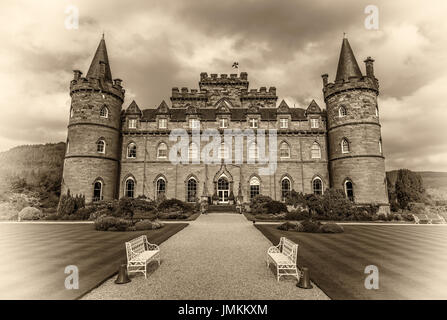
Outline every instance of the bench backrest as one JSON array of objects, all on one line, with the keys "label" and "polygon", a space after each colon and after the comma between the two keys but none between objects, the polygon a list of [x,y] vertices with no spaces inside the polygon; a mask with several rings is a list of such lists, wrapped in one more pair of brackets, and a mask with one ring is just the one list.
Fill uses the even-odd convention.
[{"label": "bench backrest", "polygon": [[296,263],[297,257],[298,244],[297,244],[290,240],[284,237],[281,237],[280,241],[281,251],[284,254],[290,257],[294,263]]},{"label": "bench backrest", "polygon": [[138,254],[144,252],[146,248],[145,245],[147,240],[147,236],[146,235],[142,235],[142,236],[136,238],[129,241],[125,243],[126,247],[126,252],[128,261],[132,259],[135,254]]}]

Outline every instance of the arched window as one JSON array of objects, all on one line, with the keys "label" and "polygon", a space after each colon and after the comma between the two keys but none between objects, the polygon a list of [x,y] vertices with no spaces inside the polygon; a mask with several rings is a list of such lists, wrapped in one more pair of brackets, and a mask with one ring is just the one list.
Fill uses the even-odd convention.
[{"label": "arched window", "polygon": [[130,143],[127,148],[127,158],[136,158],[137,150],[136,144],[134,143]]},{"label": "arched window", "polygon": [[289,178],[286,177],[282,179],[281,184],[281,198],[283,202],[286,200],[290,193],[291,189],[291,183],[289,179]]},{"label": "arched window", "polygon": [[321,149],[320,145],[316,142],[315,141],[312,145],[311,150],[311,158],[314,159],[320,159],[321,157]]},{"label": "arched window", "polygon": [[189,145],[188,152],[188,157],[190,161],[197,161],[199,158],[199,153],[197,144],[193,142],[192,141]]},{"label": "arched window", "polygon": [[258,147],[256,142],[254,142],[249,145],[249,159],[253,160],[257,160],[259,152]]},{"label": "arched window", "polygon": [[109,112],[108,108],[105,106],[103,106],[100,110],[100,117],[103,118],[108,118]]},{"label": "arched window", "polygon": [[166,191],[166,180],[162,177],[158,178],[156,185],[157,198],[161,196],[161,195],[165,195]]},{"label": "arched window", "polygon": [[313,192],[315,195],[322,195],[323,193],[323,184],[322,180],[318,177],[315,177],[312,182],[312,186]]},{"label": "arched window", "polygon": [[134,197],[135,187],[135,182],[133,178],[132,177],[128,177],[125,183],[125,196],[128,197],[132,198]]},{"label": "arched window", "polygon": [[190,178],[187,183],[187,201],[190,202],[195,202],[197,199],[197,182],[194,178]]},{"label": "arched window", "polygon": [[341,147],[342,153],[349,153],[350,151],[350,146],[348,140],[345,138],[343,138],[341,142]]},{"label": "arched window", "polygon": [[354,194],[353,185],[352,181],[348,180],[346,180],[344,184],[345,193],[347,197],[349,200],[354,201]]},{"label": "arched window", "polygon": [[168,150],[167,145],[164,143],[160,143],[157,149],[157,157],[160,158],[167,158]]},{"label": "arched window", "polygon": [[375,108],[375,114],[378,118],[379,114],[379,110],[377,105]]},{"label": "arched window", "polygon": [[280,158],[290,158],[290,148],[287,142],[283,141],[280,145]]},{"label": "arched window", "polygon": [[102,190],[103,184],[101,180],[96,180],[94,183],[93,194],[92,202],[93,200],[93,202],[102,200],[103,199],[102,194]]},{"label": "arched window", "polygon": [[252,177],[249,182],[250,184],[250,199],[254,198],[255,197],[260,194],[260,180],[256,177]]},{"label": "arched window", "polygon": [[67,140],[66,148],[66,152],[68,155],[70,146],[69,144],[69,140]]},{"label": "arched window", "polygon": [[224,142],[222,142],[219,149],[219,158],[224,160],[229,158],[230,157],[230,153],[229,146]]},{"label": "arched window", "polygon": [[339,112],[339,117],[343,117],[347,115],[346,108],[344,106],[340,106],[338,110]]},{"label": "arched window", "polygon": [[379,145],[379,151],[382,155],[383,150],[382,152],[382,139],[380,139],[378,143]]},{"label": "arched window", "polygon": [[105,147],[106,145],[104,140],[103,139],[99,139],[101,140],[98,140],[96,144],[97,144],[97,152],[100,153],[105,153]]},{"label": "arched window", "polygon": [[70,117],[71,119],[74,115],[74,111],[73,107],[70,107]]}]

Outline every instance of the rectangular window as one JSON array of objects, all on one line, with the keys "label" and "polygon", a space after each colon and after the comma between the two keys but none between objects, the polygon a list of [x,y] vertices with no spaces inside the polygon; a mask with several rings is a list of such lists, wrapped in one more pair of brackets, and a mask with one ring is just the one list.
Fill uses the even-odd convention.
[{"label": "rectangular window", "polygon": [[129,119],[128,126],[128,128],[135,129],[137,126],[137,120],[135,119]]},{"label": "rectangular window", "polygon": [[199,129],[200,127],[200,121],[197,119],[190,119],[189,122],[189,127],[192,129]]},{"label": "rectangular window", "polygon": [[283,129],[287,129],[288,127],[288,119],[286,118],[281,118],[280,121],[280,128]]},{"label": "rectangular window", "polygon": [[219,121],[219,127],[222,128],[227,128],[228,126],[228,119],[226,118],[221,118]]},{"label": "rectangular window", "polygon": [[158,124],[159,129],[166,129],[167,127],[167,119],[159,119]]},{"label": "rectangular window", "polygon": [[259,185],[250,185],[250,199],[251,199],[259,195],[260,194]]},{"label": "rectangular window", "polygon": [[258,128],[258,119],[256,118],[250,118],[249,121],[250,128]]},{"label": "rectangular window", "polygon": [[319,128],[319,119],[311,119],[311,128]]}]

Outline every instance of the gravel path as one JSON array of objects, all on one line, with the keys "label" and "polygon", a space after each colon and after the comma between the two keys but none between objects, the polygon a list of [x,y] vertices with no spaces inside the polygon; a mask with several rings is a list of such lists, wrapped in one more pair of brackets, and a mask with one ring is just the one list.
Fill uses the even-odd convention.
[{"label": "gravel path", "polygon": [[151,272],[146,280],[141,273],[131,277],[132,282],[122,285],[114,285],[114,278],[107,281],[86,295],[82,299],[329,299],[314,283],[314,288],[306,290],[295,287],[296,279],[283,277],[278,284],[274,268],[268,269],[265,262],[266,252],[271,243],[243,215],[233,214],[213,214],[201,216],[182,231],[174,235],[160,246],[162,259],[160,268],[155,262],[150,265]]}]

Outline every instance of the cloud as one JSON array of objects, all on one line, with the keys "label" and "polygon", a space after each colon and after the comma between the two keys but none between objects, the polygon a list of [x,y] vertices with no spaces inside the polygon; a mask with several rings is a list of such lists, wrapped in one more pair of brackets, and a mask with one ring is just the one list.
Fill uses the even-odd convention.
[{"label": "cloud", "polygon": [[[73,69],[81,69],[85,74],[103,31],[106,38],[113,77],[123,79],[126,92],[125,108],[134,98],[141,108],[155,107],[163,100],[169,101],[171,86],[198,88],[199,72],[218,73],[232,73],[231,63],[238,60],[242,71],[248,72],[251,87],[276,86],[280,100],[285,99],[292,106],[306,107],[313,98],[323,107],[321,74],[328,73],[331,81],[335,76],[338,56],[343,32],[347,33],[360,66],[364,71],[363,60],[369,55],[375,59],[375,73],[380,82],[379,104],[387,169],[406,167],[419,170],[447,170],[444,120],[447,114],[443,101],[443,90],[447,81],[446,41],[447,21],[443,16],[447,5],[440,0],[422,6],[419,1],[375,1],[379,11],[379,30],[364,29],[365,9],[369,1],[347,0],[342,3],[326,0],[305,1],[237,0],[215,1],[200,0],[188,1],[135,0],[131,2],[115,1],[61,0],[33,2],[19,0],[5,2],[0,13],[1,42],[0,55],[0,84],[2,88],[2,100],[0,124],[0,151],[19,144],[65,141],[69,101],[68,89]],[[79,30],[65,30],[66,8],[69,4],[79,7]]]}]

